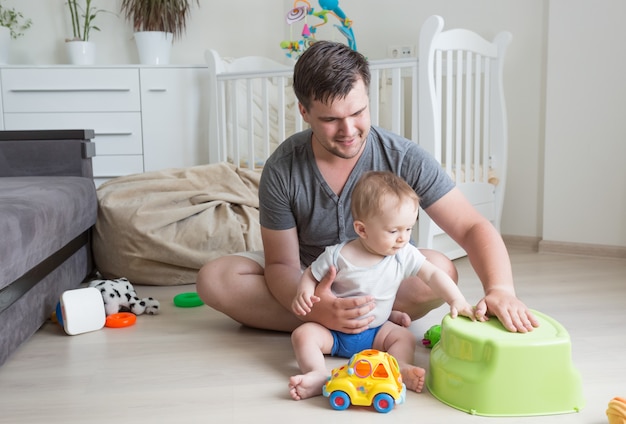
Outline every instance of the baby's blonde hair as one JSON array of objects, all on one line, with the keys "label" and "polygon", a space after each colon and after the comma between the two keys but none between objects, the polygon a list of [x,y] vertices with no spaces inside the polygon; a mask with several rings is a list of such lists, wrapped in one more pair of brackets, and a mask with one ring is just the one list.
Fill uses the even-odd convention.
[{"label": "baby's blonde hair", "polygon": [[419,197],[411,187],[400,177],[388,171],[371,171],[362,175],[353,189],[351,201],[351,212],[354,220],[363,220],[381,213],[382,209],[382,199],[387,195],[393,195],[399,202],[405,200],[414,200],[416,208],[419,203]]}]

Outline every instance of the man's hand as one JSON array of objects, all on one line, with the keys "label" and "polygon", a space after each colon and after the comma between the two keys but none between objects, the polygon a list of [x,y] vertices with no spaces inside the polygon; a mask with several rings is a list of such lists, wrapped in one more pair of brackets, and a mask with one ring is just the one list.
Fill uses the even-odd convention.
[{"label": "man's hand", "polygon": [[476,316],[478,320],[483,321],[487,320],[489,315],[495,315],[506,329],[512,332],[518,332],[525,333],[530,331],[539,326],[539,322],[530,311],[523,302],[522,302],[513,294],[509,290],[491,289],[478,303],[476,309]]},{"label": "man's hand", "polygon": [[336,276],[336,269],[332,266],[328,272],[322,279],[317,286],[315,294],[320,299],[311,310],[306,319],[310,321],[316,322],[330,329],[352,334],[359,333],[367,329],[369,325],[374,319],[374,317],[361,318],[375,307],[373,296],[365,296],[349,298],[338,298],[331,292],[331,286]]}]

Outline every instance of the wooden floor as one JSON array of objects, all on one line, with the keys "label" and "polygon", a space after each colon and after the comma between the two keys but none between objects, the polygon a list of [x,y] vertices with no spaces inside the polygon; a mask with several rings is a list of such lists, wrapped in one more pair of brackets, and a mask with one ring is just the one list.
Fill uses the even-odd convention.
[{"label": "wooden floor", "polygon": [[[193,286],[165,287],[135,287],[140,297],[152,296],[160,300],[163,309],[159,316],[139,316],[135,326],[124,329],[107,329],[75,336],[67,336],[57,324],[47,323],[0,368],[0,423],[220,423],[308,423],[339,422],[364,424],[371,422],[444,423],[576,423],[593,424],[608,423],[605,413],[608,401],[616,396],[626,397],[626,264],[625,260],[552,255],[519,250],[511,252],[518,294],[530,307],[553,317],[567,328],[571,336],[573,362],[582,375],[586,405],[580,413],[532,417],[496,418],[473,416],[444,405],[427,392],[408,394],[406,403],[397,407],[385,416],[370,409],[354,407],[342,412],[331,409],[326,398],[320,397],[298,402],[289,399],[286,380],[297,369],[288,335],[244,328],[206,306],[187,309],[173,307],[172,298],[178,293],[195,290]],[[482,292],[466,258],[456,261],[461,277],[461,287],[470,301],[476,302]],[[419,337],[432,325],[440,322],[446,310],[441,308],[411,326]],[[415,363],[428,368],[429,351],[418,345]],[[329,368],[345,363],[344,359],[328,358]]]}]

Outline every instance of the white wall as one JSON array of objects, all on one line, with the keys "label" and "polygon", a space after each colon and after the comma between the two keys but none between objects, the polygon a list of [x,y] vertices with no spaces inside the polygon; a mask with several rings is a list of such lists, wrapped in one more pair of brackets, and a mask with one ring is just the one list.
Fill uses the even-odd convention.
[{"label": "white wall", "polygon": [[[624,119],[614,119],[623,108],[619,103],[606,107],[610,91],[594,105],[573,97],[596,74],[605,79],[608,66],[583,65],[586,28],[597,31],[611,25],[612,35],[624,41],[620,18],[626,17],[622,0],[600,0],[593,2],[581,0],[392,0],[340,0],[340,6],[352,20],[359,50],[372,59],[385,57],[389,45],[417,44],[421,24],[430,14],[441,14],[446,21],[446,27],[467,27],[490,39],[503,29],[513,33],[513,41],[508,50],[505,68],[505,84],[509,121],[509,171],[502,227],[503,234],[599,244],[626,246],[624,167],[616,163],[618,156],[624,157]],[[291,33],[283,18],[293,4],[292,0],[244,0],[232,1],[200,0],[201,8],[195,8],[185,36],[173,45],[172,64],[202,64],[204,50],[210,46],[225,56],[262,55],[286,61],[278,44]],[[34,25],[23,38],[15,42],[11,54],[12,63],[41,64],[66,64],[62,41],[71,34],[64,0],[2,0],[6,6],[14,6],[33,19]],[[92,39],[98,46],[98,64],[138,63],[130,25],[118,16],[120,0],[94,0],[95,4],[114,13],[98,16],[98,25],[102,31],[93,34]],[[596,181],[587,181],[568,196],[572,183],[569,174],[580,174],[582,169],[603,171],[606,166],[592,162],[579,162],[597,152],[605,152],[612,151],[612,165],[622,180],[612,188],[613,195],[596,195],[605,188],[600,185],[588,190]],[[322,30],[327,39],[345,40],[332,26],[333,18]],[[599,227],[592,230],[582,230],[587,214],[593,214]],[[545,108],[546,65],[548,69],[548,114]],[[590,16],[599,16],[600,20],[593,26],[583,21]],[[550,60],[546,61],[548,35],[550,35]],[[589,144],[589,133],[602,135]],[[574,42],[564,35],[573,31]],[[612,111],[608,116],[599,105]],[[614,88],[624,89],[624,84],[617,84]],[[617,64],[624,64],[623,54]],[[578,103],[586,103],[586,110]],[[594,119],[585,118],[590,113]],[[578,104],[578,108],[566,113]]]},{"label": "white wall", "polygon": [[623,27],[626,16],[626,2],[618,0],[551,0],[547,70],[544,191],[543,236],[544,240],[622,246],[626,246],[626,85],[624,78],[626,63],[626,32]]},{"label": "white wall", "polygon": [[[260,1],[250,0],[228,1],[200,0],[200,7],[193,5],[192,16],[184,38],[176,41],[172,53],[171,62],[178,64],[194,64],[203,63],[204,48],[216,46],[233,55],[253,54],[282,56],[275,46],[280,41],[265,42],[271,40],[272,28],[283,30],[283,7],[280,1]],[[71,36],[71,23],[65,0],[1,0],[4,5],[14,7],[33,20],[33,27],[20,39],[16,41],[11,53],[11,63],[42,64],[67,64],[64,48],[64,39]],[[131,25],[125,21],[120,12],[121,0],[93,0],[92,5],[110,12],[97,15],[96,24],[102,31],[92,33],[91,40],[96,42],[98,50],[97,64],[115,64],[138,63],[138,57],[135,49]]]}]

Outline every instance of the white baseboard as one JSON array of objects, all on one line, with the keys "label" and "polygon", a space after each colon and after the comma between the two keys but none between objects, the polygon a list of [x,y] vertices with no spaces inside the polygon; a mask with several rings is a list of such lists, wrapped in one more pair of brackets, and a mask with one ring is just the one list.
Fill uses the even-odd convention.
[{"label": "white baseboard", "polygon": [[626,247],[620,246],[614,246],[580,243],[566,242],[543,240],[538,237],[503,235],[503,240],[508,248],[525,249],[542,253],[564,254],[615,258],[626,259]]},{"label": "white baseboard", "polygon": [[534,251],[538,251],[539,243],[541,239],[538,237],[521,236],[505,235],[501,235],[504,241],[507,248],[512,248],[528,250]]},{"label": "white baseboard", "polygon": [[622,246],[615,246],[579,243],[552,241],[546,240],[542,240],[539,242],[538,251],[541,253],[554,253],[578,255],[591,256],[606,257],[626,259],[626,247]]}]

